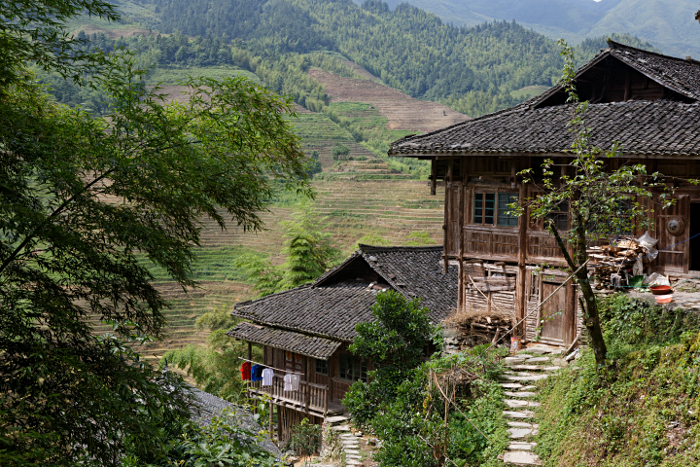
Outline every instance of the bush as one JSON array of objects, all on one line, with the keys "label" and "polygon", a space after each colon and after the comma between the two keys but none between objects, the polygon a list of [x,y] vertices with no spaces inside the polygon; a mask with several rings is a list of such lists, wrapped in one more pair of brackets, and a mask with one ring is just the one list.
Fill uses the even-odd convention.
[{"label": "bush", "polygon": [[331,151],[332,156],[333,160],[346,160],[350,152],[350,148],[339,142],[336,142]]},{"label": "bush", "polygon": [[681,309],[670,309],[666,307],[655,306],[646,301],[632,298],[620,293],[600,301],[600,312],[603,329],[607,340],[613,339],[625,344],[665,344],[678,342],[683,332],[696,330],[700,332],[700,314],[696,311]]},{"label": "bush", "polygon": [[304,456],[308,456],[318,451],[321,443],[322,428],[321,425],[310,424],[308,419],[304,418],[301,423],[292,427],[291,434],[291,439],[289,445],[290,449],[294,450],[299,455]]}]

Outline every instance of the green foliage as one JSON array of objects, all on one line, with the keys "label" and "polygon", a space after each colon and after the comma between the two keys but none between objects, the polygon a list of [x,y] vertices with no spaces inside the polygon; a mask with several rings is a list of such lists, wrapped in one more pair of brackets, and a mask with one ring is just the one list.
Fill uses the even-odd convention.
[{"label": "green foliage", "polygon": [[[216,310],[206,313],[199,317],[196,322],[196,329],[200,331],[208,331],[206,346],[198,346],[190,345],[184,348],[170,351],[165,354],[161,360],[161,366],[170,364],[186,371],[188,376],[193,377],[198,386],[205,391],[230,401],[237,401],[244,389],[240,376],[239,370],[241,362],[238,358],[247,354],[247,347],[244,343],[228,337],[225,333],[236,325],[239,321],[231,316],[227,310]],[[262,356],[259,347],[255,346],[254,351],[256,359]]]},{"label": "green foliage", "polygon": [[122,467],[208,467],[212,466],[225,467],[249,467],[253,465],[261,467],[282,467],[284,464],[277,460],[274,455],[261,447],[262,443],[270,442],[265,433],[255,433],[241,426],[235,411],[226,408],[218,415],[214,417],[208,425],[201,427],[193,423],[186,424],[179,435],[168,443],[169,450],[165,458],[155,463],[145,463],[138,456],[132,455],[125,458]]},{"label": "green foliage", "polygon": [[[498,465],[497,457],[507,445],[507,434],[502,405],[503,391],[496,379],[502,368],[496,362],[501,352],[484,353],[484,347],[447,357],[436,358],[404,373],[402,379],[396,381],[393,391],[380,400],[369,402],[362,392],[353,391],[359,383],[354,384],[344,402],[351,402],[356,405],[366,403],[366,423],[384,443],[374,457],[383,467],[394,466],[422,467],[455,465]],[[454,375],[463,372],[475,375],[473,381],[462,381],[455,384]],[[451,401],[446,412],[445,397],[448,393]]]},{"label": "green foliage", "polygon": [[357,335],[349,348],[351,352],[365,359],[370,359],[377,368],[369,374],[370,382],[359,381],[353,384],[347,393],[343,402],[353,416],[354,421],[361,425],[370,424],[379,407],[395,398],[398,386],[408,377],[409,373],[422,363],[425,351],[432,342],[436,329],[429,321],[427,308],[420,306],[420,299],[408,300],[398,292],[391,290],[377,294],[376,302],[372,307],[372,313],[377,321],[360,323],[356,327]]},{"label": "green foliage", "polygon": [[289,443],[289,448],[293,450],[297,454],[303,456],[309,456],[317,452],[321,444],[322,425],[310,424],[308,419],[304,418],[299,424],[293,426],[291,430],[291,439]]},{"label": "green foliage", "polygon": [[428,246],[435,245],[436,242],[433,240],[427,232],[419,232],[413,231],[415,232],[410,232],[407,236],[407,240],[406,245],[411,246]]},{"label": "green foliage", "polygon": [[350,152],[349,148],[340,142],[336,142],[331,150],[333,160],[346,160]]},{"label": "green foliage", "polygon": [[[187,399],[157,381],[158,374],[116,338],[127,341],[161,336],[167,304],[151,282],[152,277],[140,258],[145,257],[183,287],[192,285],[193,249],[200,243],[201,217],[208,216],[223,228],[229,218],[248,230],[261,228],[259,213],[272,195],[272,180],[278,179],[289,189],[311,194],[304,170],[306,159],[285,117],[292,112],[291,103],[244,79],[192,80],[181,84],[196,89],[188,103],[167,105],[149,90],[129,57],[105,59],[103,72],[94,76],[110,103],[108,119],[94,118],[81,110],[55,104],[15,58],[29,58],[48,49],[63,55],[67,35],[59,23],[88,7],[99,16],[101,4],[93,2],[21,2],[1,7],[11,23],[3,46],[11,60],[3,62],[3,79],[12,81],[26,75],[26,81],[4,86],[0,109],[0,231],[0,353],[2,360],[0,408],[3,465],[118,465],[127,445],[143,459],[157,459],[170,432],[187,413]],[[77,52],[68,58],[36,58],[40,66],[62,74],[93,71]],[[92,323],[95,318],[114,324],[113,337],[94,339]],[[32,16],[35,43],[23,42],[32,35],[14,36],[27,17]]]},{"label": "green foliage", "polygon": [[36,64],[45,71],[58,73],[65,79],[70,79],[76,83],[84,83],[85,73],[103,70],[110,65],[103,55],[98,53],[86,53],[81,50],[86,41],[84,37],[72,37],[63,30],[63,24],[69,19],[84,13],[109,21],[120,19],[114,5],[100,0],[20,0],[0,3],[0,20],[2,24],[2,41],[0,41],[0,55],[2,59],[0,66],[0,85],[5,92],[8,86],[26,80],[26,65],[31,62]]},{"label": "green foliage", "polygon": [[235,260],[236,266],[246,271],[249,279],[260,297],[293,288],[312,281],[319,277],[339,260],[340,252],[331,242],[331,235],[327,230],[326,217],[319,217],[308,205],[304,205],[301,210],[292,214],[293,220],[279,222],[284,230],[285,243],[281,253],[286,256],[286,261],[280,265],[273,265],[270,260],[254,254],[245,254]]},{"label": "green foliage", "polygon": [[645,301],[631,299],[622,293],[618,293],[602,301],[600,307],[601,318],[605,334],[608,339],[614,339],[620,343],[632,345],[651,344],[666,345],[679,342],[683,333],[694,330],[700,330],[700,315],[693,310],[677,309],[672,309],[668,307],[654,306]]},{"label": "green foliage", "polygon": [[[585,351],[576,363],[577,369],[566,368],[556,379],[545,382],[541,395],[540,428],[537,450],[546,466],[593,465],[615,466],[620,465],[681,466],[696,465],[700,457],[700,433],[697,429],[700,404],[699,348],[700,324],[692,312],[684,310],[666,310],[641,303],[623,296],[615,296],[604,301],[601,307],[611,363],[604,372],[599,373],[592,351]],[[642,315],[650,320],[647,327]],[[641,332],[635,332],[640,324]]]}]

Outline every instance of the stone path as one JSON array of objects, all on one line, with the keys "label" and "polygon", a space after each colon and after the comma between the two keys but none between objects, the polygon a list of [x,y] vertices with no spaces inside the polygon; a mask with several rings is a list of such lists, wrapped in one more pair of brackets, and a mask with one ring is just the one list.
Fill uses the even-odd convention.
[{"label": "stone path", "polygon": [[499,458],[507,465],[531,465],[538,466],[542,464],[534,449],[537,444],[531,440],[538,434],[539,425],[536,421],[536,414],[532,409],[538,407],[539,403],[532,400],[538,393],[538,389],[535,383],[550,376],[565,365],[560,350],[544,346],[533,346],[522,351],[512,357],[506,357],[505,362],[509,369],[503,376],[501,385],[505,390],[505,397],[504,402],[507,408],[503,413],[508,419],[510,444],[507,449]]},{"label": "stone path", "polygon": [[361,464],[362,457],[360,453],[360,439],[362,436],[362,432],[356,432],[353,434],[349,425],[349,418],[345,416],[338,416],[336,417],[331,417],[326,419],[326,422],[331,426],[331,430],[339,432],[339,437],[342,444],[342,449],[345,455],[345,466],[356,466]]}]

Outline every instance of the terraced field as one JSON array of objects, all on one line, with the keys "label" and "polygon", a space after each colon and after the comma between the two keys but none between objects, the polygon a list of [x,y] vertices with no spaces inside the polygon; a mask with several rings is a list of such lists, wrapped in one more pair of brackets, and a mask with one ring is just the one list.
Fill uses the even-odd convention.
[{"label": "terraced field", "polygon": [[[211,221],[205,222],[202,238],[202,245],[198,252],[199,260],[194,268],[195,276],[200,283],[200,287],[187,293],[168,280],[161,270],[153,269],[157,287],[171,303],[171,309],[167,311],[168,328],[162,341],[146,344],[141,349],[147,357],[161,356],[166,350],[192,344],[203,344],[207,334],[196,330],[195,323],[197,317],[215,308],[230,309],[237,302],[252,298],[251,287],[244,282],[244,276],[233,264],[235,258],[244,253],[254,252],[269,257],[278,264],[284,260],[279,254],[283,243],[283,233],[279,222],[290,219],[293,207],[272,207],[270,211],[261,214],[267,229],[259,233],[246,232],[234,225],[223,231]],[[326,217],[334,242],[346,255],[353,251],[358,240],[369,234],[377,235],[395,245],[405,244],[411,240],[410,233],[426,234],[437,244],[442,243],[443,201],[442,190],[434,197],[429,196],[429,187],[425,181],[396,180],[358,180],[314,181],[313,185],[317,195],[313,205],[317,212]],[[104,326],[97,326],[96,331],[103,332],[110,330]]]}]

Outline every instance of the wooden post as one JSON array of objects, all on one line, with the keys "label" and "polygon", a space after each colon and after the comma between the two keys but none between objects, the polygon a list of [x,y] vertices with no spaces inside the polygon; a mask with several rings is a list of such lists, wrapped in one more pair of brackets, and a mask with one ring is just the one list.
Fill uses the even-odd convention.
[{"label": "wooden post", "polygon": [[437,158],[433,158],[431,162],[431,177],[430,175],[431,182],[431,186],[430,195],[435,196],[436,194],[437,171],[437,162],[438,164]]},{"label": "wooden post", "polygon": [[309,383],[310,383],[311,365],[311,357],[307,356],[306,359],[306,375],[305,373],[306,381],[305,407],[307,417],[309,414],[310,399],[310,395],[311,389]]},{"label": "wooden post", "polygon": [[458,205],[459,212],[458,217],[459,235],[459,244],[458,255],[459,263],[458,272],[459,276],[458,281],[458,288],[459,292],[457,308],[459,312],[463,312],[464,302],[464,292],[465,288],[463,275],[464,263],[464,230],[465,218],[466,192],[465,181],[466,177],[464,177],[459,190],[459,207]]},{"label": "wooden post", "polygon": [[272,402],[272,398],[270,398],[269,405],[269,428],[268,432],[271,439],[272,438],[273,430],[273,411],[274,405]]},{"label": "wooden post", "polygon": [[[527,312],[526,276],[527,272],[526,264],[528,244],[527,229],[529,222],[529,209],[526,209],[522,216],[520,217],[518,225],[518,270],[516,288],[516,322],[520,322],[526,316]],[[519,194],[519,202],[524,204],[527,192],[525,185],[521,183]],[[515,335],[524,336],[526,324],[522,322],[519,327],[515,331]]]},{"label": "wooden post", "polygon": [[444,234],[443,249],[443,271],[446,275],[448,273],[449,261],[447,248],[448,246],[448,232],[449,228],[448,221],[452,196],[452,182],[453,176],[454,158],[448,158],[448,165],[447,174],[445,178],[445,193],[444,216],[444,221],[443,228]]}]

